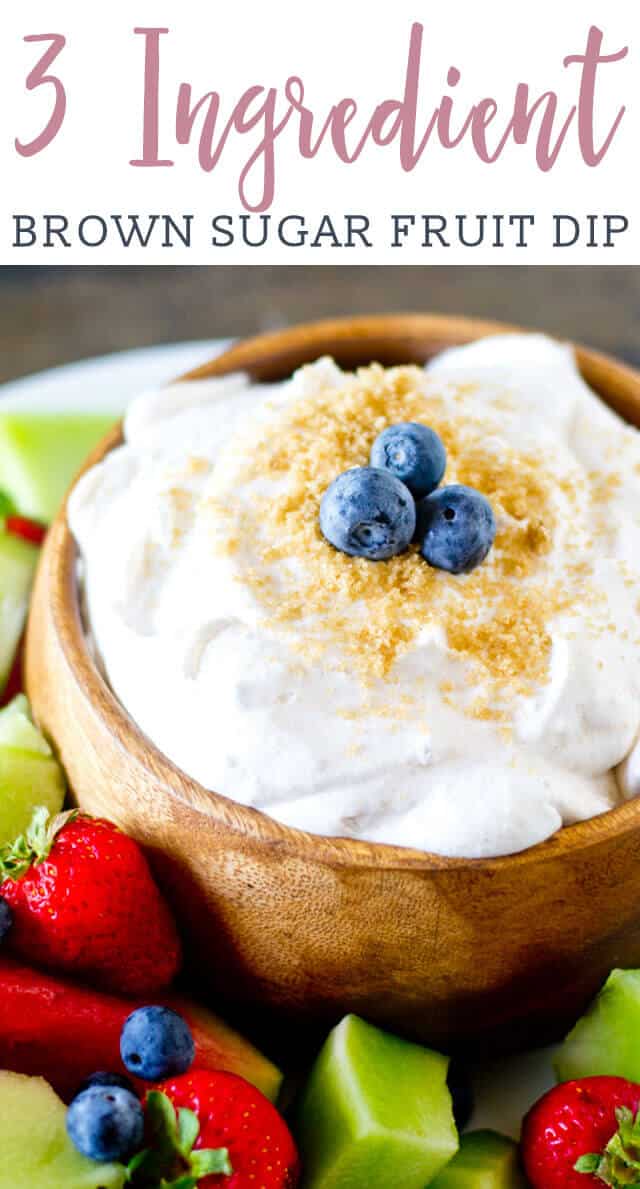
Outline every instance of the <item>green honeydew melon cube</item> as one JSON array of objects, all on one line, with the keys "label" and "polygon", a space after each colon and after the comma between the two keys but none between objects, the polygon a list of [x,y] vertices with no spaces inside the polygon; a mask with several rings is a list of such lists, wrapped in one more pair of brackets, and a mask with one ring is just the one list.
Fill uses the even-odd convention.
[{"label": "green honeydew melon cube", "polygon": [[27,699],[20,695],[0,712],[0,845],[12,841],[25,831],[30,822],[35,808],[45,806],[53,816],[61,810],[65,794],[65,782],[63,772],[47,743],[31,719]]},{"label": "green honeydew melon cube", "polygon": [[0,711],[0,749],[7,747],[51,757],[52,751],[48,743],[33,721],[27,697],[22,693],[13,698],[11,702]]},{"label": "green honeydew melon cube", "polygon": [[85,413],[46,412],[15,409],[4,412],[0,410],[0,485],[9,495],[22,515],[47,523],[53,519],[69,486],[89,453],[117,420],[111,413]]},{"label": "green honeydew melon cube", "polygon": [[525,1179],[519,1168],[518,1147],[514,1141],[491,1131],[469,1132],[461,1137],[459,1151],[431,1184],[429,1189],[525,1189]]},{"label": "green honeydew melon cube", "polygon": [[599,1075],[617,1076],[640,1083],[640,970],[617,970],[612,971],[604,986],[588,1010],[578,1021],[557,1052],[554,1064],[559,1081],[564,1081]]},{"label": "green honeydew melon cube", "polygon": [[31,588],[39,554],[37,547],[19,538],[0,533],[0,692],[3,690],[10,672],[26,619]]},{"label": "green honeydew melon cube", "polygon": [[300,1105],[298,1134],[304,1170],[303,1189],[343,1189],[347,1186],[365,1186],[369,1189],[424,1189],[453,1156],[459,1147],[447,1082],[448,1058],[383,1031],[350,1014],[331,1032],[313,1068]]},{"label": "green honeydew melon cube", "polygon": [[66,1107],[44,1079],[0,1071],[0,1189],[119,1189],[125,1185],[125,1169],[119,1164],[99,1164],[84,1157],[73,1146],[66,1132]]}]

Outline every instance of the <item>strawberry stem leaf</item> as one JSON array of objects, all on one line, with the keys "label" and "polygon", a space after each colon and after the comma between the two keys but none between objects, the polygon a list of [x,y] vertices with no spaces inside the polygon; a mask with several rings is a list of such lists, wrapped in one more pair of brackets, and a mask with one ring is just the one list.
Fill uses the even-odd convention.
[{"label": "strawberry stem leaf", "polygon": [[228,1150],[225,1148],[208,1150],[204,1149],[193,1152],[191,1156],[191,1163],[192,1171],[197,1178],[203,1177],[210,1174],[222,1174],[231,1175],[233,1170],[229,1158]]},{"label": "strawberry stem leaf", "polygon": [[127,1167],[127,1181],[129,1182],[133,1181],[135,1174],[143,1168],[149,1156],[149,1149],[145,1148],[136,1154],[130,1161]]},{"label": "strawberry stem leaf", "polygon": [[575,1171],[591,1174],[596,1173],[602,1160],[602,1156],[595,1153],[591,1153],[580,1157],[574,1166]]},{"label": "strawberry stem leaf", "polygon": [[165,1094],[157,1091],[151,1091],[147,1094],[145,1113],[147,1126],[151,1137],[162,1142],[163,1146],[169,1146],[173,1152],[177,1146],[178,1136],[176,1114],[172,1104]]},{"label": "strawberry stem leaf", "polygon": [[152,1090],[148,1093],[145,1103],[145,1136],[147,1147],[130,1161],[127,1170],[127,1183],[138,1189],[196,1189],[202,1177],[213,1174],[231,1175],[233,1171],[226,1148],[193,1150],[200,1132],[200,1124],[195,1112],[182,1108],[177,1112],[168,1096],[161,1092]]},{"label": "strawberry stem leaf", "polygon": [[188,1156],[191,1152],[198,1136],[200,1128],[199,1121],[195,1113],[182,1107],[178,1112],[177,1127],[178,1139],[178,1143],[180,1150],[184,1155]]},{"label": "strawberry stem leaf", "polygon": [[634,1118],[631,1111],[626,1108],[620,1108],[615,1112],[619,1128],[610,1139],[603,1153],[593,1153],[582,1156],[574,1165],[575,1171],[594,1176],[611,1189],[640,1189],[640,1109]]},{"label": "strawberry stem leaf", "polygon": [[0,847],[0,879],[18,880],[33,866],[45,861],[48,857],[57,836],[64,827],[78,816],[78,810],[73,810],[62,813],[51,819],[47,807],[39,807],[34,810],[31,821],[24,834],[20,836],[13,842]]}]

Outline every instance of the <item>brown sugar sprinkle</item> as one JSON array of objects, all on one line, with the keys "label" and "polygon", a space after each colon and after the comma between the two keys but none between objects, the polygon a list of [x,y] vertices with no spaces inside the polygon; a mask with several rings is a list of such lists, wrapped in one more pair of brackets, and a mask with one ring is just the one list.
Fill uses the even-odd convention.
[{"label": "brown sugar sprinkle", "polygon": [[[466,675],[476,688],[468,713],[480,718],[503,718],[501,703],[547,679],[550,650],[549,618],[569,608],[576,588],[569,568],[566,585],[544,565],[553,540],[558,493],[574,499],[570,484],[561,485],[540,454],[488,443],[487,418],[473,418],[473,387],[447,384],[446,394],[419,368],[369,366],[286,406],[252,446],[243,481],[275,480],[273,495],[256,494],[255,502],[241,511],[216,503],[218,527],[222,518],[222,548],[237,551],[239,541],[250,539],[258,555],[253,568],[241,571],[274,626],[298,625],[292,646],[311,662],[324,658],[331,668],[357,673],[366,685],[386,677],[422,632],[443,632],[450,650],[466,663]],[[488,560],[469,575],[455,577],[427,566],[414,545],[404,554],[381,563],[345,556],[326,543],[319,529],[319,503],[329,483],[346,468],[367,464],[373,440],[387,425],[408,420],[429,424],[441,435],[448,453],[446,481],[466,483],[484,492],[493,506],[499,529]],[[584,601],[588,565],[581,557],[580,598]]]},{"label": "brown sugar sprinkle", "polygon": [[191,492],[183,488],[177,486],[173,486],[168,490],[167,495],[176,511],[183,513],[187,512],[191,509],[193,498]]},{"label": "brown sugar sprinkle", "polygon": [[207,458],[196,456],[190,456],[187,461],[186,469],[187,475],[192,476],[205,475],[211,470],[211,464]]},{"label": "brown sugar sprinkle", "polygon": [[591,472],[588,477],[590,482],[593,500],[597,503],[605,503],[618,493],[623,483],[622,475],[616,471],[609,471],[607,472]]}]

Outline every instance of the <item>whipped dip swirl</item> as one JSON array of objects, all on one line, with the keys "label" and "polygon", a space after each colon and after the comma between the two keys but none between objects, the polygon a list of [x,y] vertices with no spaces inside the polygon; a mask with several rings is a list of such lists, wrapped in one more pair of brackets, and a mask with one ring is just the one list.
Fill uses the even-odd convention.
[{"label": "whipped dip swirl", "polygon": [[[79,546],[87,625],[100,665],[118,698],[144,732],[175,764],[206,787],[306,831],[410,846],[450,856],[483,857],[517,852],[550,837],[560,827],[601,813],[640,791],[640,435],[601,403],[579,375],[571,349],[538,335],[508,335],[447,351],[423,369],[369,367],[348,375],[324,358],[277,385],[254,384],[242,375],[178,384],[137,398],[125,420],[125,443],[80,479],[69,501],[69,522]],[[372,442],[387,424],[420,420],[440,433],[448,452],[445,483],[468,483],[488,496],[498,524],[495,545],[485,562],[470,574],[456,576],[429,568],[415,548],[385,563],[338,554],[319,534],[318,510],[323,491],[341,470],[367,463]]]}]

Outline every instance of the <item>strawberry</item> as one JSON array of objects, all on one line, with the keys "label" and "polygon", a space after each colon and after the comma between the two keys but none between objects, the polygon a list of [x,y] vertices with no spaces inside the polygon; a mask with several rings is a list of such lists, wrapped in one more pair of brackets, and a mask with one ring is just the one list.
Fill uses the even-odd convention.
[{"label": "strawberry", "polygon": [[180,968],[181,950],[175,923],[154,881],[146,859],[138,844],[109,822],[74,812],[62,815],[50,822],[46,810],[38,809],[25,836],[0,850],[0,894],[11,907],[14,922],[7,942],[12,952],[25,960],[50,969],[63,971],[97,986],[126,994],[151,994],[167,986]]},{"label": "strawberry", "polygon": [[163,1083],[148,1094],[145,1105],[148,1151],[136,1159],[132,1184],[160,1183],[185,1189],[289,1189],[294,1189],[298,1182],[299,1166],[297,1150],[286,1124],[270,1102],[243,1078],[231,1073],[193,1069],[189,1073]]},{"label": "strawberry", "polygon": [[525,1171],[533,1189],[587,1189],[605,1185],[616,1187],[640,1185],[640,1086],[618,1077],[596,1076],[558,1085],[543,1097],[530,1111],[523,1124],[521,1150]]},{"label": "strawberry", "polygon": [[[66,1101],[71,1097],[85,1078],[98,1070],[126,1073],[121,1057],[120,1038],[125,1021],[134,1008],[146,1005],[145,998],[127,998],[91,989],[56,975],[39,972],[0,953],[0,1069],[44,1077]],[[172,1008],[188,1022],[195,1042],[195,1064],[200,1068],[233,1071],[252,1081],[266,1094],[275,1098],[282,1080],[274,1066],[251,1045],[205,1008],[182,995],[164,993],[154,998],[156,1002]],[[142,1094],[146,1088],[140,1081],[138,1087]]]},{"label": "strawberry", "polygon": [[43,543],[47,530],[45,525],[26,517],[15,515],[8,515],[5,520],[5,530],[10,534],[21,538],[31,543],[39,546]]}]

